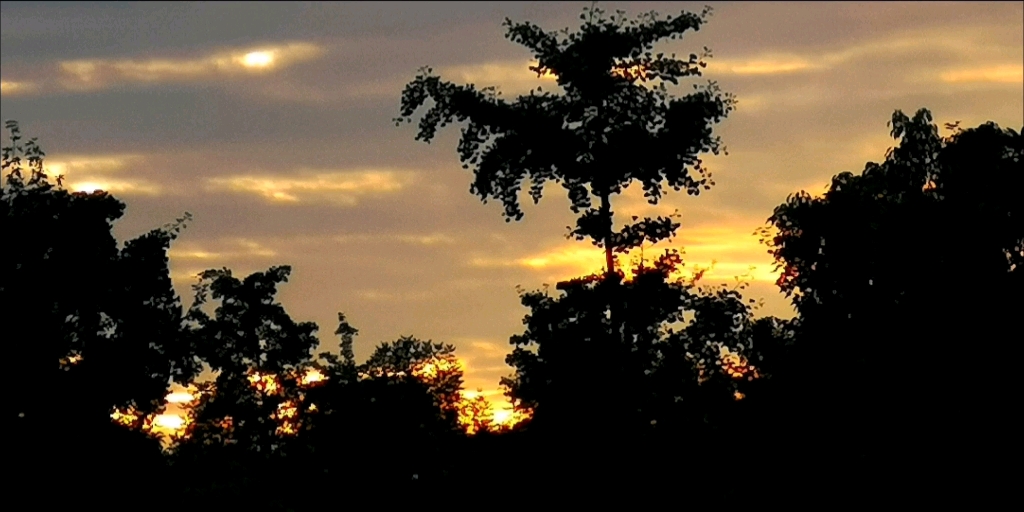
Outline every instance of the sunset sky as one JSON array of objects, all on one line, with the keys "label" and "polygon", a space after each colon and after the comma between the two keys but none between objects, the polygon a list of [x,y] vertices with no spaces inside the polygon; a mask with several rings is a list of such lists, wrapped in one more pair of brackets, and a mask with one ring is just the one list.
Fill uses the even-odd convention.
[{"label": "sunset sky", "polygon": [[[467,368],[467,388],[498,393],[498,379],[512,370],[503,363],[510,335],[522,332],[523,314],[514,286],[530,289],[601,269],[603,254],[588,243],[565,240],[566,226],[574,222],[563,189],[554,185],[539,206],[527,205],[523,222],[505,223],[499,204],[483,204],[468,192],[472,174],[460,167],[455,149],[460,130],[450,126],[430,145],[414,141],[415,126],[394,126],[402,88],[424,64],[452,82],[499,85],[506,96],[555,83],[530,73],[531,53],[503,38],[502,19],[531,20],[548,29],[577,28],[584,2],[263,3],[2,3],[2,118],[18,120],[26,137],[38,137],[52,175],[65,174],[72,190],[104,188],[128,203],[127,213],[114,230],[123,241],[191,212],[195,220],[171,248],[172,277],[187,306],[196,272],[227,266],[240,276],[278,264],[293,265],[293,277],[278,296],[294,319],[317,321],[324,349],[336,349],[336,312],[343,311],[360,333],[356,340],[356,358],[365,358],[376,344],[405,335],[454,343]],[[748,295],[766,301],[760,314],[792,315],[787,300],[775,290],[771,259],[752,233],[790,193],[803,189],[818,194],[839,171],[859,171],[893,144],[885,124],[895,109],[931,108],[938,124],[958,120],[970,127],[989,120],[1019,130],[1024,122],[1024,2],[985,3],[749,3],[711,2],[715,14],[702,30],[661,46],[663,52],[696,53],[705,45],[714,51],[705,75],[739,98],[738,110],[718,127],[730,155],[708,159],[718,186],[701,196],[671,195],[658,207],[648,206],[634,189],[612,203],[617,215],[681,213],[682,230],[673,245],[685,249],[687,265],[718,263],[704,278],[710,283],[727,282],[756,265]],[[607,11],[699,12],[704,2],[599,3]]]}]

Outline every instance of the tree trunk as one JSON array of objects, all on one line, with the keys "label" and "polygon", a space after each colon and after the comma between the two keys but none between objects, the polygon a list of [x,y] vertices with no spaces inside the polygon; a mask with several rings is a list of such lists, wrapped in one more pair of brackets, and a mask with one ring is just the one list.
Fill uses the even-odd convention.
[{"label": "tree trunk", "polygon": [[606,263],[606,274],[610,275],[614,273],[615,269],[612,246],[613,225],[612,220],[612,213],[610,209],[610,204],[609,193],[605,192],[601,197],[601,212],[606,215],[609,221],[609,227],[604,239]]}]

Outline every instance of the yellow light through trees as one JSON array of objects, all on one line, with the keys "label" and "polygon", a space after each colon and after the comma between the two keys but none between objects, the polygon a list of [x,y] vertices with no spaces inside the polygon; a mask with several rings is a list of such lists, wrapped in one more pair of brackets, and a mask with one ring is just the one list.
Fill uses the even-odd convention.
[{"label": "yellow light through trees", "polygon": [[181,430],[185,425],[186,421],[183,417],[175,414],[162,414],[156,416],[153,421],[153,426],[172,431]]},{"label": "yellow light through trees", "polygon": [[255,372],[248,376],[249,382],[258,390],[271,395],[276,393],[279,388],[279,383],[276,376],[268,374],[262,374]]},{"label": "yellow light through trees", "polygon": [[[509,408],[498,409],[490,401],[486,399],[482,391],[461,390],[454,403],[447,405],[457,411],[457,419],[460,426],[467,434],[472,435],[482,430],[497,432],[509,429],[532,416],[531,411]],[[441,357],[436,357],[418,364],[411,371],[412,376],[428,383],[435,379],[443,378],[456,372],[464,371],[465,365],[462,361],[451,355]]]},{"label": "yellow light through trees", "polygon": [[497,424],[501,424],[506,422],[513,417],[513,412],[515,412],[510,409],[500,409],[494,411],[493,416],[493,422]]},{"label": "yellow light through trees", "polygon": [[760,377],[755,366],[754,366],[744,357],[729,351],[723,347],[721,357],[721,363],[724,372],[734,379],[742,379],[753,380]]},{"label": "yellow light through trees", "polygon": [[116,409],[111,413],[111,417],[114,422],[124,426],[133,426],[139,421],[140,417],[135,411],[129,408],[123,408],[121,409]]},{"label": "yellow light through trees", "polygon": [[[456,410],[460,427],[470,436],[482,430],[497,432],[505,431],[532,417],[532,411],[513,407],[506,404],[500,408],[495,407],[480,391],[461,391],[453,403],[447,406]],[[114,410],[110,418],[120,425],[161,435],[166,447],[175,440],[187,437],[190,427],[190,418],[186,415],[173,413],[153,414],[144,418],[131,408]],[[464,363],[454,356],[449,355],[422,362],[411,368],[411,375],[426,382],[444,378],[464,369]],[[280,403],[270,419],[277,423],[276,434],[282,436],[291,436],[299,434],[301,423],[297,402],[290,400]],[[281,379],[275,374],[253,372],[246,378],[254,388],[269,396],[281,393]],[[169,393],[165,400],[167,404],[183,404],[187,410],[199,396],[195,388]],[[299,386],[305,388],[318,385],[329,378],[319,370],[312,367],[297,377]],[[219,427],[227,431],[233,427],[231,418],[224,418]],[[302,405],[309,413],[317,413],[320,409],[313,403]]]},{"label": "yellow light through trees", "polygon": [[115,409],[111,414],[111,420],[122,426],[133,429],[139,429],[143,431],[158,435],[165,446],[169,446],[170,442],[184,434],[188,425],[188,419],[178,414],[153,414],[143,417],[132,407]]},{"label": "yellow light through trees", "polygon": [[491,428],[492,431],[497,431],[508,430],[525,421],[532,418],[532,410],[520,408],[509,408],[498,409],[494,410]]},{"label": "yellow light through trees", "polygon": [[557,75],[552,71],[548,69],[544,69],[540,74],[539,78],[551,80],[557,80]]},{"label": "yellow light through trees", "polygon": [[310,369],[304,374],[300,380],[301,384],[305,385],[309,385],[314,383],[323,381],[326,377],[318,370],[314,369]]},{"label": "yellow light through trees", "polygon": [[195,397],[191,393],[187,392],[175,392],[167,395],[166,400],[169,403],[188,403],[193,401]]},{"label": "yellow light through trees", "polygon": [[624,67],[614,67],[611,71],[612,75],[632,81],[634,80],[647,78],[647,73],[645,68],[639,65]]},{"label": "yellow light through trees", "polygon": [[462,369],[462,365],[460,361],[452,356],[445,358],[435,358],[429,361],[424,362],[417,365],[412,369],[412,375],[417,378],[426,379],[435,378],[440,375],[454,371],[458,371]]},{"label": "yellow light through trees", "polygon": [[296,434],[298,430],[295,420],[297,413],[297,409],[292,401],[287,401],[278,405],[276,414],[272,418],[280,422],[275,432],[279,435],[292,435]]},{"label": "yellow light through trees", "polygon": [[507,405],[499,410],[480,392],[462,391],[457,404],[458,420],[460,426],[468,435],[473,435],[483,430],[494,432],[499,432],[511,429],[516,425],[532,417],[532,411],[514,408]]},{"label": "yellow light through trees", "polygon": [[[634,66],[616,65],[609,71],[614,76],[624,78],[631,81],[647,78],[647,70],[643,67],[639,65]],[[547,69],[540,72],[538,78],[549,80],[558,80],[558,76],[552,71]],[[541,65],[537,62],[531,62],[530,66],[536,68]]]},{"label": "yellow light through trees", "polygon": [[103,190],[108,188],[102,184],[93,182],[83,182],[81,183],[77,183],[72,186],[73,191],[78,192],[92,193],[98,190]]},{"label": "yellow light through trees", "polygon": [[274,56],[273,52],[265,51],[255,51],[246,54],[242,57],[241,61],[244,66],[251,68],[264,68],[270,66],[274,60]]},{"label": "yellow light through trees", "polygon": [[66,371],[70,370],[72,366],[76,365],[78,363],[82,360],[82,356],[77,354],[72,354],[65,358],[59,359],[59,368]]}]

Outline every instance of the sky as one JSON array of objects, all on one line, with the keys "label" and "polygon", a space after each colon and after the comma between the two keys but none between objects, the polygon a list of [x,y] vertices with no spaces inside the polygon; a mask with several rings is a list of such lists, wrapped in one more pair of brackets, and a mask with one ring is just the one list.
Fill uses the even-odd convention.
[{"label": "sky", "polygon": [[[430,145],[415,141],[415,125],[395,126],[401,91],[422,66],[430,65],[444,80],[498,86],[506,96],[556,84],[529,71],[532,54],[504,38],[501,20],[531,21],[551,30],[577,26],[585,2],[186,3],[4,2],[0,6],[0,118],[18,120],[26,137],[38,137],[51,175],[64,174],[72,190],[106,189],[127,203],[126,215],[114,225],[119,240],[128,240],[190,212],[195,218],[171,249],[172,278],[187,307],[196,272],[228,266],[239,277],[283,263],[294,267],[290,282],[282,287],[278,297],[295,320],[318,322],[323,350],[337,350],[337,312],[343,312],[357,330],[356,357],[363,360],[378,343],[407,335],[455,344],[466,369],[466,385],[500,402],[499,378],[512,372],[503,360],[527,310],[520,305],[516,285],[529,290],[601,269],[604,254],[588,243],[566,240],[566,227],[574,222],[564,191],[556,185],[536,207],[528,199],[523,221],[505,223],[498,203],[483,204],[468,191],[472,173],[462,169],[455,150],[460,130],[449,126]],[[777,291],[772,259],[753,233],[789,195],[801,190],[820,194],[836,173],[862,170],[867,161],[880,161],[893,142],[885,125],[895,110],[931,109],[938,124],[959,120],[966,127],[990,121],[1019,131],[1024,121],[1024,2],[850,2],[836,3],[710,2],[714,16],[702,29],[658,48],[687,55],[707,46],[714,51],[704,76],[738,97],[738,109],[716,128],[730,154],[706,159],[717,186],[697,197],[671,193],[657,206],[649,206],[634,187],[612,202],[618,216],[680,213],[682,226],[671,246],[684,250],[687,268],[713,266],[703,279],[706,284],[735,283],[735,276],[748,275],[747,296],[764,300],[757,315],[793,316],[788,300]],[[607,12],[699,12],[705,3],[680,2],[599,3]]]}]

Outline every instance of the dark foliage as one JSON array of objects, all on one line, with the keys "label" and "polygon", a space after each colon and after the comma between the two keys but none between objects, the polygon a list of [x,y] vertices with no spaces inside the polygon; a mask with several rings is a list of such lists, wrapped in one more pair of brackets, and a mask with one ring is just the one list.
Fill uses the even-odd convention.
[{"label": "dark foliage", "polygon": [[[750,451],[744,424],[757,415],[756,405],[768,376],[762,367],[784,359],[794,334],[790,322],[770,317],[754,320],[752,305],[741,296],[742,286],[699,287],[672,275],[682,263],[678,253],[667,252],[648,267],[637,265],[627,281],[620,275],[595,275],[558,284],[560,295],[554,298],[545,291],[522,293],[522,302],[530,311],[524,322],[527,331],[510,339],[515,348],[506,360],[517,372],[503,381],[512,400],[535,411],[527,427],[535,445],[552,447],[535,455],[560,459],[559,470],[593,479],[608,474],[614,478],[695,477],[699,473],[728,462],[731,455]],[[676,460],[701,461],[689,467],[677,465]],[[621,472],[624,467],[632,468],[627,476]]]},{"label": "dark foliage", "polygon": [[949,474],[995,455],[1007,438],[1006,394],[1012,386],[1008,375],[985,362],[1008,352],[1019,335],[1019,312],[1024,310],[1021,264],[1024,253],[1024,213],[1020,193],[1024,180],[1021,157],[1024,146],[1020,133],[988,123],[964,131],[953,125],[954,135],[941,138],[929,112],[922,109],[911,119],[898,110],[891,120],[892,136],[901,142],[880,164],[868,163],[861,174],[838,174],[823,197],[813,197],[804,192],[792,196],[768,219],[776,233],[764,232],[783,271],[778,285],[791,297],[800,314],[802,347],[790,397],[797,402],[790,411],[798,436],[811,441],[821,464],[841,465],[856,461],[860,466],[894,474],[918,470]]},{"label": "dark foliage", "polygon": [[[122,215],[125,205],[105,192],[73,193],[51,183],[43,168],[43,154],[33,138],[22,145],[18,124],[8,121],[11,145],[3,149],[3,192],[0,201],[0,231],[7,241],[0,253],[0,305],[8,314],[3,339],[10,361],[10,407],[7,415],[17,441],[12,459],[27,467],[17,477],[52,479],[68,490],[66,496],[95,496],[117,491],[129,497],[158,484],[163,464],[156,439],[111,424],[113,410],[132,411],[140,418],[159,410],[172,380],[185,383],[193,378],[198,370],[189,338],[182,328],[183,313],[169,276],[167,250],[189,216],[119,246],[111,233],[112,223]],[[44,368],[58,358],[58,374]]]}]

